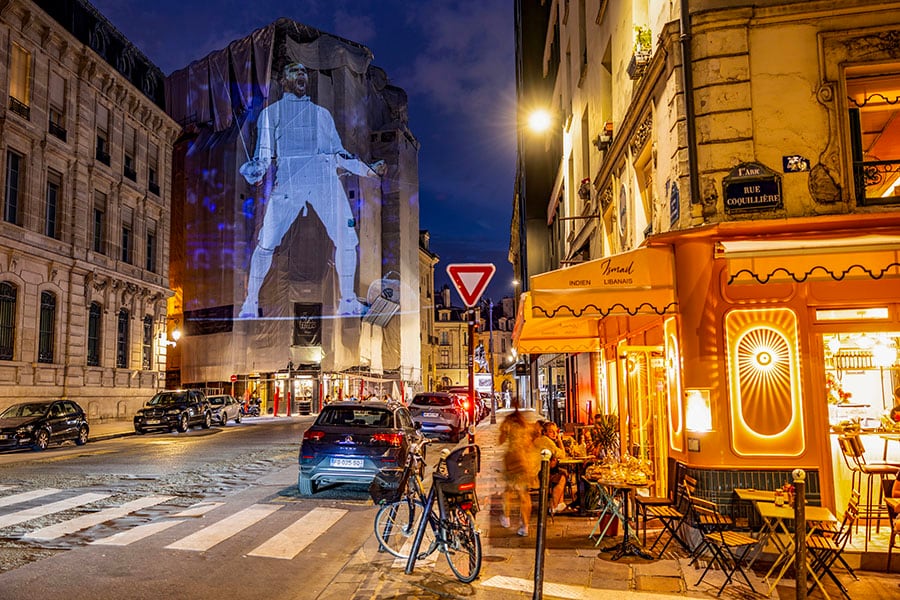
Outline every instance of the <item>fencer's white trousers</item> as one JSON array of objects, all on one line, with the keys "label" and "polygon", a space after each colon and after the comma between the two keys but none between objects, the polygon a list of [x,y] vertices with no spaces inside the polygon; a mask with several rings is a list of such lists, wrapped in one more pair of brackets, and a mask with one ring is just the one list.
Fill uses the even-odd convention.
[{"label": "fencer's white trousers", "polygon": [[277,163],[276,180],[266,207],[263,223],[258,235],[258,242],[251,259],[247,295],[244,305],[245,309],[255,312],[262,284],[271,266],[273,254],[303,208],[308,205],[313,208],[321,220],[335,247],[334,261],[342,300],[356,299],[355,285],[358,239],[349,202],[337,170],[338,166],[365,176],[366,165],[355,159],[345,159],[331,155],[317,155],[313,157],[286,158],[280,157]]}]

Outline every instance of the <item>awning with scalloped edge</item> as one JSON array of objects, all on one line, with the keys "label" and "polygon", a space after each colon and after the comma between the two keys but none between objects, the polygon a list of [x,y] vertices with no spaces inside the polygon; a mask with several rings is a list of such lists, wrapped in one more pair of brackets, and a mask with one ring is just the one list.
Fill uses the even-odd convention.
[{"label": "awning with scalloped edge", "polygon": [[884,235],[865,235],[811,239],[785,239],[724,241],[717,244],[716,255],[727,260],[729,277],[727,283],[771,283],[865,279],[875,280],[900,278],[900,236]]},{"label": "awning with scalloped edge", "polygon": [[670,247],[649,247],[634,250],[530,277],[531,291],[522,295],[513,336],[513,342],[519,353],[572,353],[598,351],[603,343],[600,337],[600,321],[609,315],[668,314],[676,311],[674,256]]}]

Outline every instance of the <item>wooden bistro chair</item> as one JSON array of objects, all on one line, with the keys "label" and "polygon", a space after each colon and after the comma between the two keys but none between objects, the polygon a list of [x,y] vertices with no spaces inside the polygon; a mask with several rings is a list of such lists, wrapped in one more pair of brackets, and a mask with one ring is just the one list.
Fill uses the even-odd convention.
[{"label": "wooden bistro chair", "polygon": [[856,527],[858,532],[859,521],[866,520],[866,526],[864,550],[868,551],[868,543],[871,536],[871,524],[874,519],[876,526],[876,531],[880,531],[880,520],[882,516],[887,516],[887,511],[882,505],[882,486],[878,485],[878,499],[874,498],[876,476],[881,480],[895,474],[900,466],[884,463],[868,463],[865,456],[865,449],[858,434],[838,436],[839,445],[845,460],[855,465],[855,468],[851,468],[855,482],[854,490],[861,493],[861,482],[864,475],[866,479],[866,502],[861,505]]},{"label": "wooden bistro chair", "polygon": [[667,496],[647,496],[635,495],[634,501],[635,507],[636,520],[641,519],[643,531],[643,542],[646,547],[647,521],[657,517],[650,515],[648,508],[653,507],[667,507],[678,508],[679,498],[681,485],[684,480],[691,480],[695,490],[696,486],[696,479],[684,474],[682,481],[677,481],[674,488],[669,490]]},{"label": "wooden bistro chair", "polygon": [[660,522],[663,529],[648,551],[652,554],[658,543],[665,539],[657,557],[662,557],[671,542],[675,539],[690,555],[691,549],[689,544],[680,533],[683,524],[687,524],[687,516],[690,510],[689,499],[696,490],[697,480],[689,476],[685,476],[683,481],[676,488],[671,504],[646,504],[640,513],[643,520],[644,536],[644,543],[646,548],[646,532],[648,520],[654,519]]},{"label": "wooden bistro chair", "polygon": [[721,514],[715,504],[706,500],[692,497],[690,502],[693,513],[703,522],[710,524],[705,532],[699,545],[694,560],[708,550],[712,556],[696,585],[701,583],[714,564],[719,566],[726,577],[716,595],[720,596],[724,589],[734,578],[736,573],[740,574],[752,591],[757,593],[742,565],[750,551],[759,542],[755,538],[731,528],[731,519]]},{"label": "wooden bistro chair", "polygon": [[858,580],[855,574],[843,558],[842,553],[851,537],[852,529],[859,516],[858,497],[855,501],[852,497],[842,520],[840,527],[836,534],[824,533],[815,533],[807,537],[806,543],[808,551],[810,568],[814,581],[807,592],[811,593],[816,583],[822,587],[821,582],[826,575],[837,585],[847,600],[851,600],[847,589],[834,573],[832,568],[838,560],[847,568],[853,577]]}]

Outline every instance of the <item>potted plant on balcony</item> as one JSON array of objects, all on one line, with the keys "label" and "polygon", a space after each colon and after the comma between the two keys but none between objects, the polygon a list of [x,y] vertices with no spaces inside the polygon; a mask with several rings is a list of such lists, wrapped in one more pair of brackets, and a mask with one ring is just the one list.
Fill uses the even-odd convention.
[{"label": "potted plant on balcony", "polygon": [[643,74],[650,61],[652,54],[652,34],[650,28],[645,26],[634,26],[635,38],[632,57],[627,70],[629,77],[633,80],[639,79]]}]

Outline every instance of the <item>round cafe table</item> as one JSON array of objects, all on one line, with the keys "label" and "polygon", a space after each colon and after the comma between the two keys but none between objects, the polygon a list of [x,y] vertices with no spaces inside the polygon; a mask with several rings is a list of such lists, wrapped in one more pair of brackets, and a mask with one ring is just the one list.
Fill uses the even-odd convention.
[{"label": "round cafe table", "polygon": [[613,494],[618,494],[622,497],[623,519],[623,541],[603,551],[617,550],[611,560],[617,560],[626,555],[632,555],[647,559],[655,558],[643,549],[636,535],[632,538],[630,531],[630,506],[635,489],[653,486],[653,480],[640,483],[629,483],[624,481],[606,480],[601,479],[596,482],[613,490]]}]

